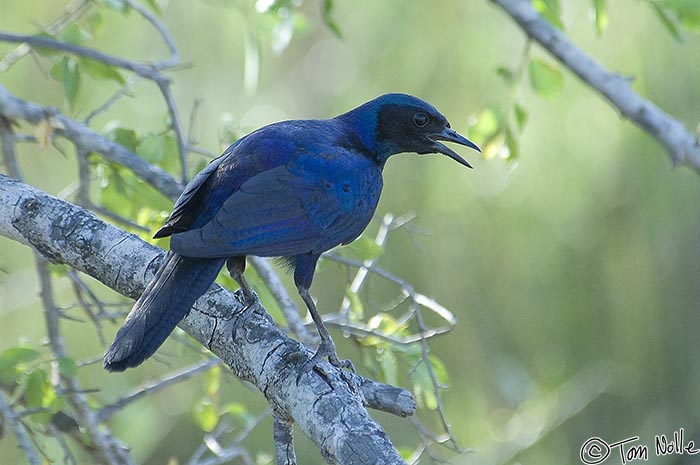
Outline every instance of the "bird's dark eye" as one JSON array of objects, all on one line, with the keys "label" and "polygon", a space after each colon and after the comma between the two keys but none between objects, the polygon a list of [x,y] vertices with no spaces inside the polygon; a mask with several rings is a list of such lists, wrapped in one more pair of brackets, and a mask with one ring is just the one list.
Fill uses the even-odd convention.
[{"label": "bird's dark eye", "polygon": [[429,123],[429,119],[428,115],[422,112],[416,112],[413,117],[413,121],[416,126],[420,128],[424,127]]}]

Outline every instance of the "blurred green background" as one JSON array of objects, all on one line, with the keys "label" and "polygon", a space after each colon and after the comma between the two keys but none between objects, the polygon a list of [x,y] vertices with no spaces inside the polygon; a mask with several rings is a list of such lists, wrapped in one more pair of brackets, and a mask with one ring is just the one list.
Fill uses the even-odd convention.
[{"label": "blurred green background", "polygon": [[[673,169],[664,150],[565,70],[562,92],[549,100],[534,93],[526,79],[517,97],[529,114],[516,160],[483,159],[465,150],[459,150],[476,168],[469,172],[443,156],[396,155],[386,166],[384,193],[376,215],[416,213],[412,226],[430,234],[393,233],[379,263],[455,313],[460,321],[453,331],[431,342],[432,351],[445,363],[451,380],[442,398],[457,441],[475,452],[459,456],[435,449],[456,464],[579,464],[579,447],[588,437],[599,436],[611,442],[634,436],[650,448],[652,463],[693,463],[692,456],[655,457],[654,436],[685,428],[686,438],[700,442],[700,375],[697,335],[700,330],[700,178],[685,168]],[[322,22],[320,2],[308,1],[297,10],[292,40],[280,54],[273,49],[284,44],[271,31],[278,22],[256,12],[254,4],[239,0],[172,1],[161,15],[188,66],[173,73],[175,97],[187,128],[194,101],[201,100],[191,132],[201,147],[219,154],[222,127],[242,133],[284,118],[330,118],[384,92],[409,92],[434,104],[464,134],[482,109],[504,107],[513,93],[495,72],[500,65],[515,68],[521,59],[525,37],[502,11],[485,0],[429,2],[376,1],[336,2],[332,16],[343,34],[340,39]],[[623,0],[608,3],[610,26],[601,36],[595,32],[588,0],[563,2],[565,33],[607,68],[633,78],[633,89],[695,128],[700,106],[700,36],[685,32],[682,43],[673,39],[646,2]],[[198,377],[127,407],[110,424],[142,463],[161,464],[173,457],[183,464],[202,440],[202,432],[192,420],[191,406],[202,394],[202,381]],[[0,237],[0,351],[24,341],[37,345],[45,336],[31,252],[27,248]],[[0,84],[22,98],[57,107],[82,118],[119,88],[117,83],[84,80],[74,107],[66,110],[61,84],[51,79],[40,60],[25,59],[0,76]],[[87,44],[131,59],[166,57],[166,49],[141,18],[106,9],[100,30]],[[103,402],[126,393],[131,386],[198,359],[197,353],[170,342],[161,351],[168,365],[152,361],[129,373],[107,376],[96,363],[80,370],[81,384]],[[19,154],[26,181],[56,195],[75,182],[76,160],[68,143],[66,153],[22,143]],[[114,119],[142,134],[162,128],[166,110],[153,83],[138,82],[131,94],[92,123],[99,131]],[[0,17],[0,31],[32,33],[61,14],[64,1],[4,0]],[[318,271],[312,291],[322,310],[335,311],[343,298],[348,272],[335,264]],[[64,322],[67,347],[74,358],[96,357],[105,349],[88,323]],[[234,379],[225,379],[221,396],[241,403],[254,415],[266,407],[261,395]],[[397,447],[411,449],[417,435],[403,420],[376,414]],[[246,442],[253,451],[272,451],[271,422],[268,418]],[[0,463],[23,463],[12,436],[6,431],[0,442]],[[298,432],[298,463],[322,463],[318,451]],[[361,361],[360,353],[337,333],[340,354]],[[74,302],[68,280],[56,281],[62,304]],[[382,281],[370,278],[371,300],[384,301]],[[15,48],[12,44],[0,43],[0,56]],[[101,289],[105,300],[127,302]],[[536,46],[530,54],[552,61]],[[105,328],[108,341],[118,327]],[[606,463],[621,463],[614,455]]]}]

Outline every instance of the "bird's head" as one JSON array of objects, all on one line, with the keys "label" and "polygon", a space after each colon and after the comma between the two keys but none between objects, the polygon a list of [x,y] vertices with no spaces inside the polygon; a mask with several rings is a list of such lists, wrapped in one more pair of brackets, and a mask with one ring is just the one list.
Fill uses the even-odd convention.
[{"label": "bird's head", "polygon": [[441,153],[470,168],[470,164],[454,151],[440,141],[454,142],[480,151],[478,146],[452,129],[446,118],[431,105],[421,99],[405,94],[385,94],[339,117],[349,122],[365,145],[382,165],[390,155],[405,152],[414,152],[420,154]]}]

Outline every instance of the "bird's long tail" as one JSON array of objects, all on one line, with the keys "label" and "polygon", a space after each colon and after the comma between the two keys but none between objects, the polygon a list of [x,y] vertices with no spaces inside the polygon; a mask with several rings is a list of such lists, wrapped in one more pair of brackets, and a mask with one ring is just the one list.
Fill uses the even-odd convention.
[{"label": "bird's long tail", "polygon": [[136,367],[153,354],[178,324],[188,313],[197,298],[204,294],[213,282],[226,259],[210,259],[183,257],[172,252],[168,252],[155,276],[133,307],[104,357],[104,368],[109,371],[123,371],[127,368]]}]

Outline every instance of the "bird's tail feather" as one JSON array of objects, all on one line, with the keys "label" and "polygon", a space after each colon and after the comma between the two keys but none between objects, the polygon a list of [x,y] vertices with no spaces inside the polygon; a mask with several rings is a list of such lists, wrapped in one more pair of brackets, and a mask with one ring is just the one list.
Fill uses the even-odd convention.
[{"label": "bird's tail feather", "polygon": [[104,368],[109,371],[123,371],[128,368],[137,366],[153,354],[178,324],[188,313],[197,298],[204,294],[213,282],[226,259],[208,259],[183,257],[171,251],[167,254],[153,279],[133,307],[104,357]]}]

